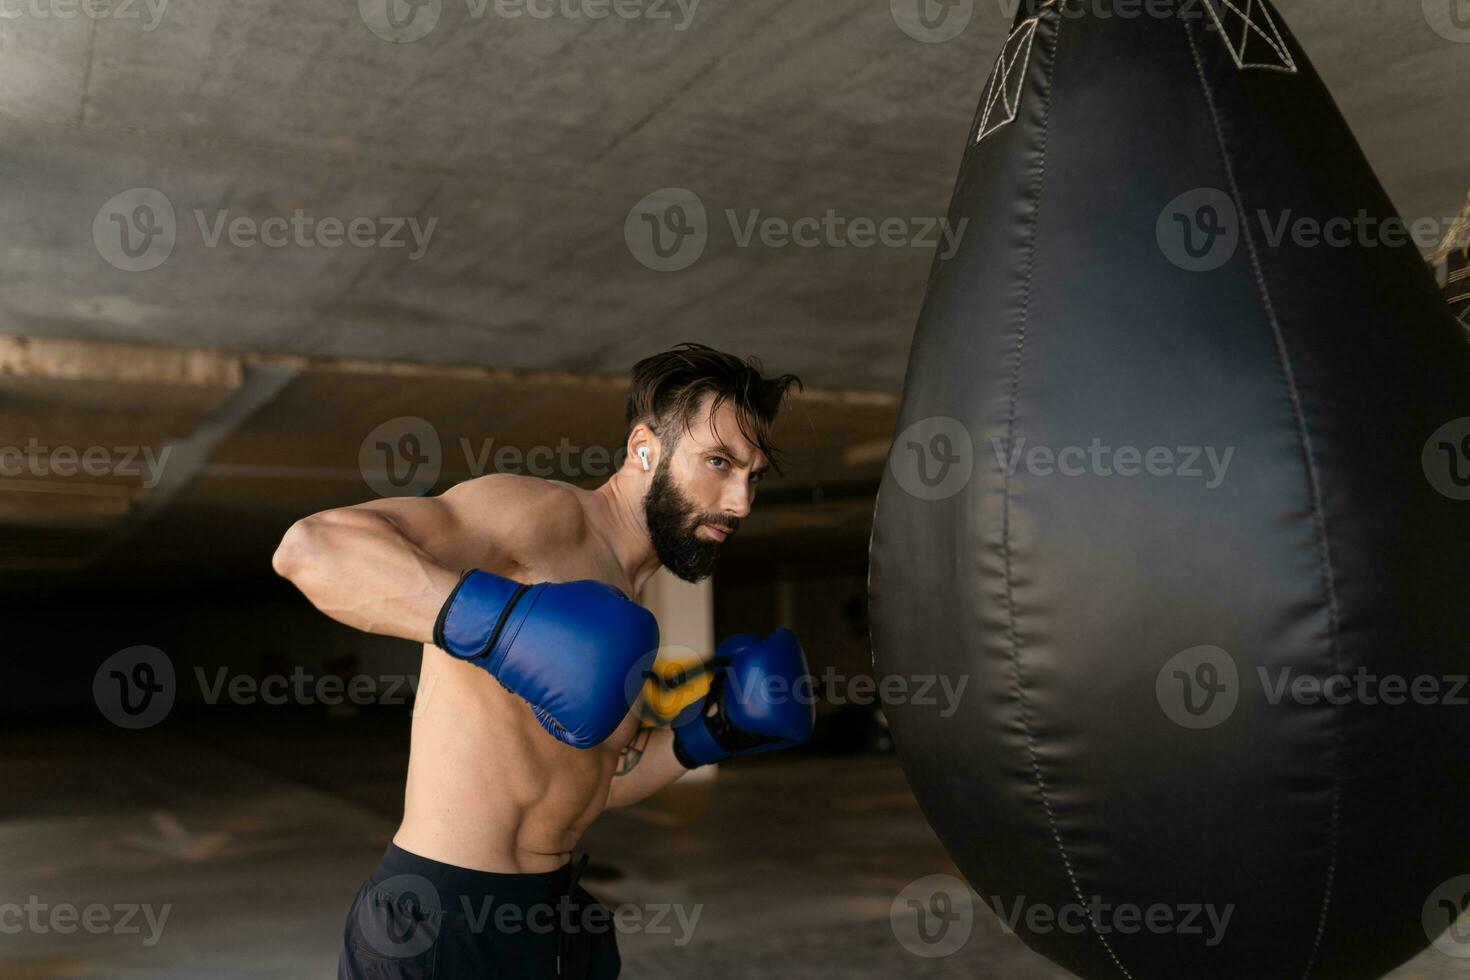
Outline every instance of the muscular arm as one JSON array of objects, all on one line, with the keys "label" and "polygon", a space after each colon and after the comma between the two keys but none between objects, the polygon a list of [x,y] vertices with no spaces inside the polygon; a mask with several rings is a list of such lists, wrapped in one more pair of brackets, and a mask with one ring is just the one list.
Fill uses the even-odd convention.
[{"label": "muscular arm", "polygon": [[640,731],[629,746],[621,753],[608,800],[608,807],[628,806],[639,802],[677,780],[688,771],[673,755],[673,732],[668,729],[645,728]]},{"label": "muscular arm", "polygon": [[385,499],[315,515],[298,522],[285,535],[273,559],[274,570],[297,586],[318,610],[339,622],[362,631],[429,643],[439,610],[466,568],[494,566],[504,573],[515,569],[527,535],[567,526],[569,519],[549,522],[540,519],[557,508],[547,506],[544,497],[533,501],[531,485],[515,477],[489,476],[458,485],[438,498]]}]

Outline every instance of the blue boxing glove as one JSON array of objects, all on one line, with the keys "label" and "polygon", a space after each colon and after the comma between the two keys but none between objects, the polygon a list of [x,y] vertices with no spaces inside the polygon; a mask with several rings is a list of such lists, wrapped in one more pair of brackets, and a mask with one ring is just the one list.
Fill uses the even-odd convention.
[{"label": "blue boxing glove", "polygon": [[630,691],[628,677],[640,677],[656,656],[660,634],[655,616],[609,585],[593,581],[528,586],[488,572],[471,569],[463,577],[442,608],[434,627],[434,643],[453,656],[480,666],[530,705],[543,728],[562,742],[582,749],[598,745],[612,735],[629,711],[636,686]]},{"label": "blue boxing glove", "polygon": [[805,741],[813,731],[815,712],[809,684],[802,690],[808,671],[805,655],[793,632],[782,628],[763,639],[752,633],[728,638],[716,651],[710,692],[689,719],[675,726],[674,754],[688,770],[737,755],[765,752],[795,745]]}]

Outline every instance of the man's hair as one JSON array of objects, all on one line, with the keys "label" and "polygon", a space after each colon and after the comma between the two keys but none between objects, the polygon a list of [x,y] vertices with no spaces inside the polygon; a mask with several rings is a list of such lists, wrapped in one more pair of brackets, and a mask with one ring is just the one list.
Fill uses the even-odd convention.
[{"label": "man's hair", "polygon": [[770,443],[770,432],[791,386],[803,387],[799,378],[790,374],[768,379],[762,375],[762,363],[755,357],[743,359],[697,343],[686,343],[638,362],[633,369],[625,417],[630,431],[639,423],[647,424],[672,449],[683,432],[691,431],[705,395],[714,395],[709,407],[710,417],[726,402],[733,407],[740,433],[766,456],[777,473],[781,473],[778,450]]}]

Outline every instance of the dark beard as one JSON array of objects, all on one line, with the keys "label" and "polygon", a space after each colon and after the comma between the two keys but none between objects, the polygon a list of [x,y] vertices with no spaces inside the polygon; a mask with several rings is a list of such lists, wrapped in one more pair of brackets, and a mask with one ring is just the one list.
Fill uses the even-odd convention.
[{"label": "dark beard", "polygon": [[702,513],[688,500],[673,481],[665,458],[660,462],[644,501],[645,519],[656,554],[662,565],[681,580],[694,583],[709,577],[713,572],[719,557],[720,542],[702,540],[696,536],[698,525],[705,523],[733,531],[738,527],[738,520]]}]

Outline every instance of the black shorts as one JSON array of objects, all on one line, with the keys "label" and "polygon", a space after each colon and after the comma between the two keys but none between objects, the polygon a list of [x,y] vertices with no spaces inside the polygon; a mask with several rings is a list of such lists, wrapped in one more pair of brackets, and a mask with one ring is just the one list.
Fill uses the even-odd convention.
[{"label": "black shorts", "polygon": [[571,863],[554,872],[535,874],[501,874],[465,869],[419,857],[390,844],[376,872],[360,889],[349,912],[339,964],[339,980],[458,980],[464,978],[607,980],[619,976],[620,962],[612,914],[577,884],[586,856],[575,870]]}]

